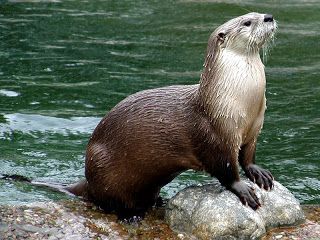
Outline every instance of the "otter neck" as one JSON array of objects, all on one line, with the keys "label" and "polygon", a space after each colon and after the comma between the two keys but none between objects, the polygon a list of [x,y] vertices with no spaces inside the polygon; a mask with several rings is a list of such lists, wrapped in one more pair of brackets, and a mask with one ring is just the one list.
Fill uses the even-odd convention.
[{"label": "otter neck", "polygon": [[226,48],[223,48],[218,50],[214,56],[209,54],[208,55],[205,61],[203,73],[201,75],[198,97],[201,105],[208,117],[213,121],[219,118],[232,118],[236,123],[240,123],[241,120],[249,121],[248,115],[256,115],[261,107],[261,103],[264,98],[265,86],[265,77],[264,66],[260,59],[259,52],[255,51],[248,53],[239,53],[238,51],[230,50]]}]

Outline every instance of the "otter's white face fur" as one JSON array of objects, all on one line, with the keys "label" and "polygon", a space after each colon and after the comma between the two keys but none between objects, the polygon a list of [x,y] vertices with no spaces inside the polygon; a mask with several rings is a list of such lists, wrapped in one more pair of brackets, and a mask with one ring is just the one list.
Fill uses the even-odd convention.
[{"label": "otter's white face fur", "polygon": [[229,21],[217,28],[213,34],[217,36],[220,42],[222,48],[227,48],[227,49],[236,51],[239,53],[243,53],[245,54],[258,52],[262,47],[266,46],[269,41],[273,38],[275,31],[277,27],[276,21],[273,20],[272,15],[255,13],[253,12],[233,19]]}]

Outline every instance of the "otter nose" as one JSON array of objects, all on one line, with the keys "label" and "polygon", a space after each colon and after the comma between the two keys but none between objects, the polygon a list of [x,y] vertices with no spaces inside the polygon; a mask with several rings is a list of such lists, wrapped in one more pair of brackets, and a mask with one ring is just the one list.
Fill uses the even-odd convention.
[{"label": "otter nose", "polygon": [[273,16],[270,14],[265,14],[264,17],[264,22],[273,22]]}]

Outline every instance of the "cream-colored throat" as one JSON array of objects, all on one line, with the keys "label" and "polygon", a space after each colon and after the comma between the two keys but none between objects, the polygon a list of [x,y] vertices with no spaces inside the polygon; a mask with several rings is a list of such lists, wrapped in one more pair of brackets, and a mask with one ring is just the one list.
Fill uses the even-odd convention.
[{"label": "cream-colored throat", "polygon": [[257,115],[258,112],[264,99],[265,87],[265,77],[264,66],[261,60],[258,52],[250,55],[237,53],[226,49],[222,49],[213,64],[208,63],[204,70],[200,86],[203,100],[208,108],[209,113],[212,118],[232,118],[237,121],[241,118],[248,120],[249,115]]}]

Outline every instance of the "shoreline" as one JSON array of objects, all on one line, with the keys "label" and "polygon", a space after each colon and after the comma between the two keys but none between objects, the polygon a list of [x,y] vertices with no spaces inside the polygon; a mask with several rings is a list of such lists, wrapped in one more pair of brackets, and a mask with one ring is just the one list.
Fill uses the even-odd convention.
[{"label": "shoreline", "polygon": [[[73,239],[177,239],[195,239],[190,236],[180,233],[173,232],[163,220],[164,212],[162,208],[151,210],[142,221],[129,224],[117,221],[116,215],[110,214],[106,214],[90,203],[74,200],[65,200],[63,201],[43,203],[39,202],[21,206],[1,205],[0,212],[0,239],[47,239],[51,240],[72,238]],[[306,218],[306,222],[297,226],[272,229],[261,240],[281,239],[285,240],[290,239],[320,239],[320,205],[302,205]]]}]

